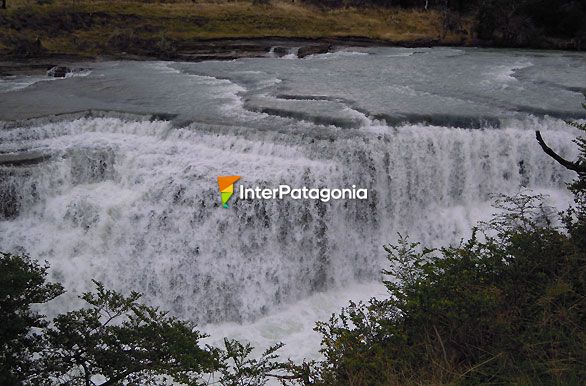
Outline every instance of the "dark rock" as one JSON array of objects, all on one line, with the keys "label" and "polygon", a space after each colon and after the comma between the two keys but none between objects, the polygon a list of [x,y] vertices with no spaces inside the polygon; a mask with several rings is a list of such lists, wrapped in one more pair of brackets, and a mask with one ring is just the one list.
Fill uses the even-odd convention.
[{"label": "dark rock", "polygon": [[306,46],[299,48],[297,56],[299,57],[297,58],[303,58],[310,55],[321,54],[327,53],[331,50],[332,46],[329,44],[322,44],[318,45],[314,45]]},{"label": "dark rock", "polygon": [[71,74],[80,73],[87,70],[88,69],[80,68],[74,68],[63,66],[55,66],[53,67],[47,71],[47,76],[59,78],[63,78],[67,76],[67,74]]},{"label": "dark rock", "polygon": [[273,48],[273,54],[278,57],[282,57],[290,53],[290,47],[278,46]]},{"label": "dark rock", "polygon": [[0,166],[26,166],[38,164],[52,157],[50,154],[43,153],[34,151],[29,152],[25,152],[27,151],[19,153],[0,153]]},{"label": "dark rock", "polygon": [[0,169],[0,177],[2,177],[2,182],[0,182],[0,219],[11,219],[15,218],[18,214],[20,209],[20,196],[18,191],[11,176],[7,175]]},{"label": "dark rock", "polygon": [[56,66],[47,71],[47,76],[52,77],[61,78],[65,78],[66,74],[71,72],[73,71],[69,68],[64,66]]},{"label": "dark rock", "polygon": [[17,217],[22,207],[37,200],[38,196],[35,179],[30,177],[32,177],[31,168],[27,167],[4,167],[0,164],[0,219],[12,219]]}]

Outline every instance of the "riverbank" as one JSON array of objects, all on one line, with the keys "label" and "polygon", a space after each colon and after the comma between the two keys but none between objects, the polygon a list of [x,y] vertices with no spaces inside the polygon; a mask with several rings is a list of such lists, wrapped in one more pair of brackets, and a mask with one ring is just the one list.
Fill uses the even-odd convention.
[{"label": "riverbank", "polygon": [[285,46],[291,46],[287,42],[303,40],[310,45],[331,45],[350,40],[359,44],[384,44],[418,46],[439,45],[475,45],[473,26],[470,18],[456,18],[446,25],[445,15],[436,10],[376,9],[372,8],[327,10],[290,2],[274,1],[267,5],[256,5],[250,2],[195,3],[183,1],[171,3],[151,3],[132,1],[78,1],[58,0],[42,5],[30,0],[8,0],[8,9],[0,11],[0,56],[11,59],[61,57],[94,58],[102,56],[131,58],[136,57],[191,60],[224,59],[246,56],[265,55],[280,38]]},{"label": "riverbank", "polygon": [[[333,9],[317,8],[304,3],[274,0],[267,4],[258,4],[248,1],[195,3],[190,0],[179,0],[171,2],[68,0],[8,0],[6,10],[0,10],[0,76],[43,73],[54,65],[87,60],[131,59],[168,59],[182,61],[229,60],[247,57],[280,56],[292,54],[302,57],[312,54],[330,52],[345,46],[382,46],[386,45],[414,47],[445,46],[494,46],[494,42],[478,39],[476,21],[472,15],[466,16],[450,11],[392,8],[343,8]],[[544,38],[530,47],[552,49],[577,49],[575,40]]]},{"label": "riverbank", "polygon": [[243,58],[294,56],[300,58],[315,54],[322,54],[339,50],[349,47],[366,47],[397,45],[408,47],[435,46],[435,41],[422,41],[404,42],[397,44],[382,40],[351,37],[302,39],[297,38],[265,37],[257,38],[215,39],[198,41],[184,42],[179,50],[174,51],[172,56],[162,55],[158,52],[148,50],[149,45],[144,45],[143,48],[137,47],[130,52],[111,52],[104,54],[89,55],[43,51],[40,55],[32,56],[6,55],[7,60],[0,60],[0,76],[29,75],[45,75],[50,68],[57,66],[75,67],[78,62],[118,60],[137,60],[170,59],[181,61],[195,62],[207,60],[231,60]]}]

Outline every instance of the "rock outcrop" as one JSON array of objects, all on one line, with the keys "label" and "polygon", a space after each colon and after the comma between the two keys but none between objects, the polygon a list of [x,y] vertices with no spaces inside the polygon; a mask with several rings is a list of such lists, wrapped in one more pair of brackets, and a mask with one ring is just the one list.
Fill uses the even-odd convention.
[{"label": "rock outcrop", "polygon": [[321,44],[317,45],[311,45],[300,47],[297,54],[298,58],[303,58],[310,55],[321,54],[327,53],[331,50],[332,46],[329,44]]},{"label": "rock outcrop", "polygon": [[47,71],[47,76],[51,77],[62,78],[66,77],[66,75],[72,71],[69,67],[61,66],[55,66]]}]

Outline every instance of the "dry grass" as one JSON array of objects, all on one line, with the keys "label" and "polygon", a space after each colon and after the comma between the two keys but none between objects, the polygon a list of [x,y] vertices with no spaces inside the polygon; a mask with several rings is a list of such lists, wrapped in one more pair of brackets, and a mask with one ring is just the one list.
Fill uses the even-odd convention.
[{"label": "dry grass", "polygon": [[[404,42],[437,40],[449,44],[470,42],[470,21],[463,20],[460,32],[444,33],[442,26],[443,18],[439,12],[395,9],[353,9],[325,10],[286,1],[275,0],[268,6],[253,5],[250,1],[225,1],[198,3],[182,0],[159,2],[131,1],[55,0],[50,4],[38,5],[36,0],[8,0],[8,11],[3,11],[11,19],[27,18],[28,22],[21,21],[23,28],[10,28],[0,26],[0,32],[6,36],[18,34],[27,37],[40,36],[44,46],[52,52],[71,53],[93,55],[100,51],[108,37],[116,30],[132,30],[133,34],[145,39],[159,39],[163,36],[174,41],[193,41],[205,39],[244,37],[282,37],[295,38],[358,37],[377,39],[399,43]],[[104,19],[101,23],[75,25],[71,20],[71,15],[98,14]],[[0,39],[0,45],[7,44]]]}]

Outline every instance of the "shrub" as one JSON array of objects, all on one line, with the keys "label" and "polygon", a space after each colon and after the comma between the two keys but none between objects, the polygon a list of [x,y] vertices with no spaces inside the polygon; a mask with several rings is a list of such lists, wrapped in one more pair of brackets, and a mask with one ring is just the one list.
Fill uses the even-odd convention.
[{"label": "shrub", "polygon": [[124,296],[114,291],[105,289],[101,283],[95,281],[96,291],[84,293],[81,298],[89,305],[85,308],[58,315],[44,333],[45,349],[39,361],[42,370],[32,379],[37,385],[52,384],[52,379],[58,379],[65,384],[79,385],[86,384],[96,377],[105,378],[103,385],[120,384],[157,384],[162,378],[185,384],[196,384],[203,373],[209,373],[219,369],[218,350],[200,348],[199,341],[207,336],[196,330],[194,324],[171,317],[155,308],[139,303],[140,293],[133,292],[128,296]]},{"label": "shrub", "polygon": [[43,46],[41,41],[39,37],[33,39],[26,37],[17,37],[8,38],[7,44],[10,48],[10,54],[17,57],[30,58],[40,57],[45,55],[47,51]]},{"label": "shrub", "polygon": [[[318,385],[490,384],[541,384],[580,385],[586,377],[586,235],[586,139],[577,138],[581,154],[576,163],[563,160],[545,145],[539,134],[540,143],[557,161],[579,173],[579,178],[569,187],[575,196],[576,205],[563,214],[563,228],[554,227],[553,211],[543,204],[543,197],[522,193],[512,197],[498,196],[495,202],[498,211],[491,220],[475,230],[468,241],[436,250],[424,248],[401,237],[397,245],[384,246],[388,254],[389,268],[384,271],[389,296],[385,299],[372,299],[365,303],[352,303],[328,321],[317,323],[316,330],[322,334],[322,351],[326,359],[314,367],[312,375]],[[573,124],[582,129],[586,129],[583,125]]]},{"label": "shrub", "polygon": [[12,385],[20,383],[26,380],[28,374],[36,370],[37,364],[33,358],[43,349],[42,336],[34,330],[46,327],[47,323],[45,317],[32,309],[33,304],[44,303],[60,295],[63,291],[62,286],[57,283],[46,283],[47,266],[38,264],[27,256],[20,257],[0,252],[0,385]]},{"label": "shrub", "polygon": [[[553,228],[530,225],[527,229],[491,229],[498,234],[481,241],[477,231],[472,238],[460,246],[429,250],[402,238],[398,245],[386,247],[391,268],[385,272],[389,298],[382,300],[372,300],[365,304],[352,304],[325,323],[319,323],[316,328],[323,336],[323,352],[327,359],[319,370],[323,384],[348,384],[361,385],[427,383],[529,383],[576,384],[586,376],[583,362],[586,357],[586,316],[585,312],[586,252],[572,238]],[[523,225],[533,224],[534,218],[524,218]],[[514,218],[519,219],[519,208],[515,208]]]},{"label": "shrub", "polygon": [[155,50],[160,58],[170,59],[176,56],[177,50],[172,40],[170,40],[162,35],[155,45]]},{"label": "shrub", "polygon": [[0,384],[6,386],[27,384],[42,385],[66,384],[71,385],[113,385],[126,384],[139,385],[182,384],[190,385],[205,384],[204,378],[226,386],[264,386],[270,378],[287,377],[288,366],[278,361],[276,351],[283,347],[280,343],[269,347],[257,358],[251,357],[253,346],[225,338],[223,349],[201,344],[201,339],[207,336],[196,329],[194,324],[170,316],[156,308],[140,303],[140,293],[132,292],[127,296],[105,288],[101,283],[94,281],[96,291],[84,293],[80,298],[87,304],[83,308],[58,315],[49,323],[45,316],[32,311],[32,305],[49,301],[64,293],[61,284],[46,282],[47,266],[39,264],[28,257],[0,253]]}]

